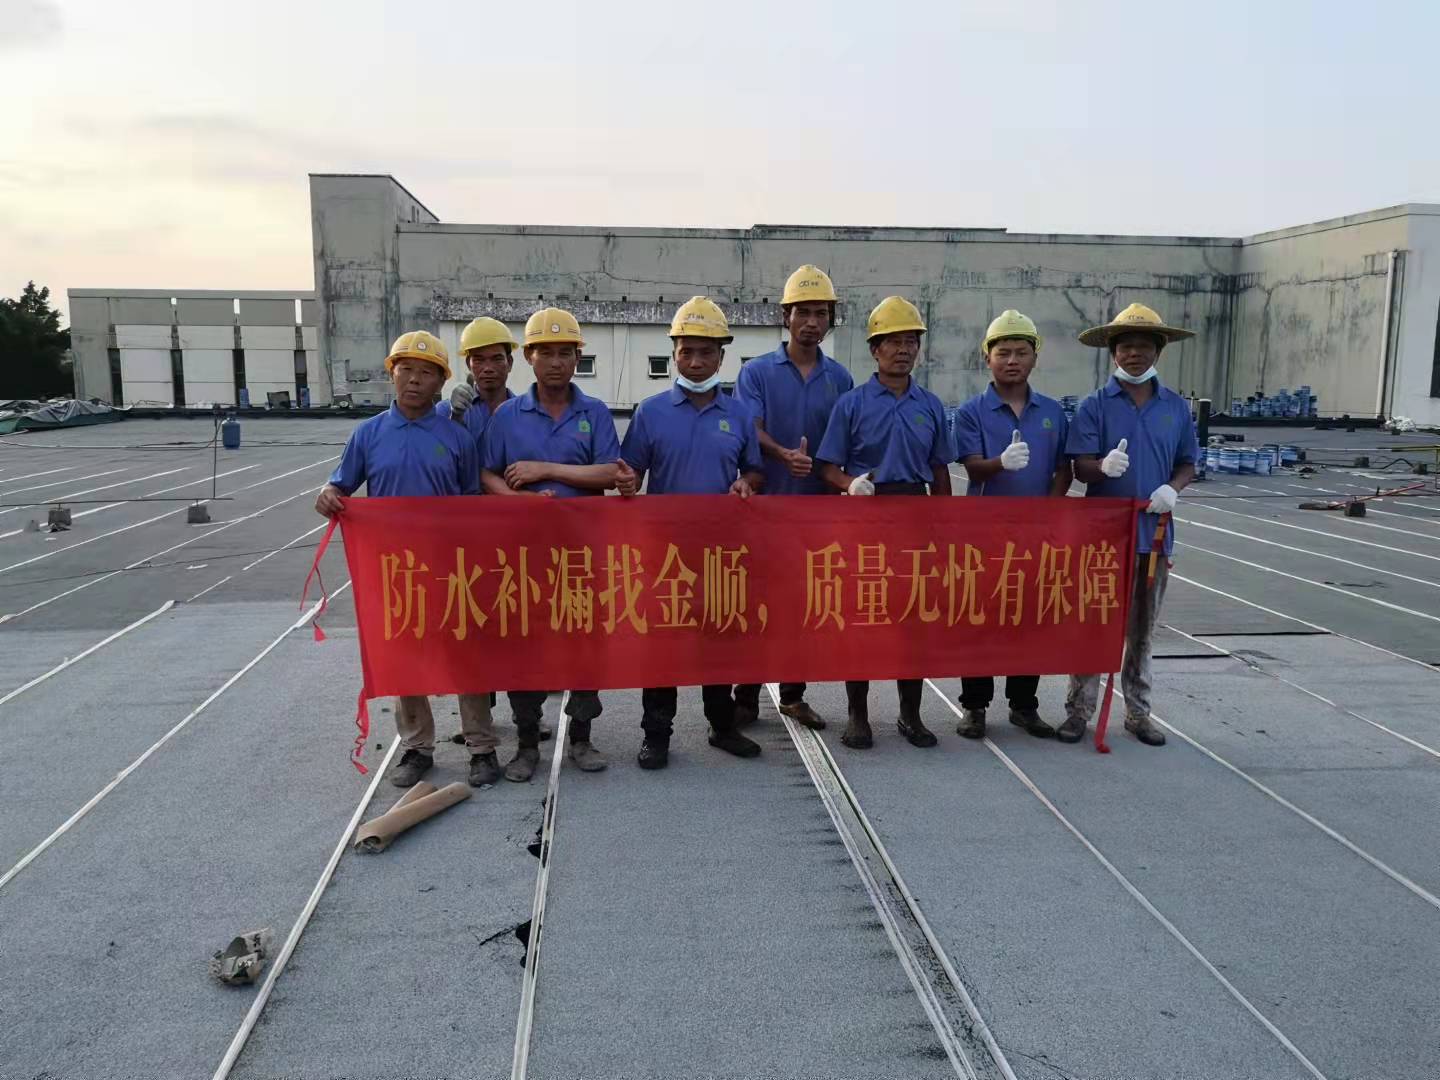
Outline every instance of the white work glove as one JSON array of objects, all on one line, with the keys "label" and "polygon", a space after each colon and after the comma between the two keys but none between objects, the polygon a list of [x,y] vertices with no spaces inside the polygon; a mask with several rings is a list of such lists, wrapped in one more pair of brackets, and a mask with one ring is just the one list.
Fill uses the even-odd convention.
[{"label": "white work glove", "polygon": [[1126,451],[1129,440],[1121,439],[1116,447],[1103,458],[1100,464],[1100,469],[1105,476],[1111,478],[1122,477],[1129,468],[1130,460]]},{"label": "white work glove", "polygon": [[855,496],[874,496],[876,487],[870,478],[871,473],[867,473],[854,479],[849,486],[846,493]]},{"label": "white work glove", "polygon": [[476,390],[467,380],[457,385],[451,392],[450,400],[452,415],[458,417],[462,415],[474,402],[476,395]]},{"label": "white work glove", "polygon": [[1027,467],[1030,459],[1030,453],[1028,444],[1022,441],[1020,432],[1016,430],[1013,435],[1011,444],[1004,449],[1000,456],[1001,467],[1006,471],[1018,471]]},{"label": "white work glove", "polygon": [[1163,484],[1152,493],[1148,511],[1153,514],[1164,514],[1171,513],[1176,505],[1179,494],[1170,484]]}]

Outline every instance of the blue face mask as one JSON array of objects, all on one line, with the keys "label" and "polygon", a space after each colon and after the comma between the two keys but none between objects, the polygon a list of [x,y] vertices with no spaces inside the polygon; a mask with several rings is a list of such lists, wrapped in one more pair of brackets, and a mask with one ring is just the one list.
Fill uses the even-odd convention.
[{"label": "blue face mask", "polygon": [[683,375],[677,374],[676,379],[678,385],[683,389],[693,393],[705,393],[717,387],[723,381],[718,370],[712,376],[702,382],[694,382]]},{"label": "blue face mask", "polygon": [[1153,365],[1139,376],[1131,375],[1122,368],[1116,365],[1114,372],[1115,377],[1121,381],[1134,385],[1142,384],[1158,376],[1157,368]]}]

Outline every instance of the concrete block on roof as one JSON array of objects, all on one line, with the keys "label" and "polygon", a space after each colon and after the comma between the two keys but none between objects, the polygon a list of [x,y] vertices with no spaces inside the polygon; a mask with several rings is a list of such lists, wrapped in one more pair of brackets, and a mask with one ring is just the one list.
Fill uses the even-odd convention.
[{"label": "concrete block on roof", "polygon": [[119,297],[112,301],[113,318],[116,323],[168,325],[174,322],[174,308],[169,298],[147,297]]},{"label": "concrete block on roof", "polygon": [[293,300],[265,299],[261,300],[241,298],[240,303],[240,321],[245,324],[271,326],[293,326],[295,322],[295,304]]},{"label": "concrete block on roof", "polygon": [[234,298],[193,298],[179,297],[177,301],[176,308],[177,320],[181,323],[204,325],[234,325]]}]

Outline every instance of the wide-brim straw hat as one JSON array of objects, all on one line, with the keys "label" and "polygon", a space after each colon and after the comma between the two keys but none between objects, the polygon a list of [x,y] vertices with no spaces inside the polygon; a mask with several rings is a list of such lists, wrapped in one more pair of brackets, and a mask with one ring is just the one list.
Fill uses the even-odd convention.
[{"label": "wide-brim straw hat", "polygon": [[1194,337],[1194,331],[1166,325],[1156,311],[1140,303],[1132,303],[1122,311],[1109,323],[1087,329],[1079,335],[1079,341],[1086,346],[1105,347],[1117,337],[1130,333],[1147,333],[1161,337],[1167,343]]}]

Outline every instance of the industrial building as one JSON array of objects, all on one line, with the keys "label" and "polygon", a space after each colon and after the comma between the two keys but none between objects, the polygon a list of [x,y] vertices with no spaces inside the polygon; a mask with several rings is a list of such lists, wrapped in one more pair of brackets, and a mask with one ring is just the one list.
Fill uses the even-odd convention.
[{"label": "industrial building", "polygon": [[[1310,385],[1323,415],[1403,416],[1440,427],[1440,204],[1411,204],[1242,238],[1024,234],[999,229],[758,226],[747,229],[625,228],[449,224],[388,175],[311,175],[314,294],[77,289],[70,292],[78,395],[120,402],[227,403],[282,390],[320,406],[345,393],[354,403],[389,401],[382,360],[390,341],[405,329],[428,328],[454,348],[461,328],[472,317],[491,314],[518,331],[531,311],[554,303],[576,312],[587,336],[580,376],[586,391],[623,410],[652,393],[669,377],[668,321],[676,305],[701,292],[720,301],[737,332],[721,372],[732,380],[743,362],[781,341],[778,297],[786,276],[803,262],[827,269],[841,294],[840,322],[824,348],[859,375],[873,366],[864,339],[865,315],[885,295],[901,293],[919,304],[929,327],[918,377],[948,403],[984,388],[979,342],[989,320],[1008,307],[1033,316],[1047,338],[1035,381],[1052,396],[1088,393],[1106,376],[1108,357],[1074,338],[1138,299],[1198,335],[1166,350],[1162,372],[1169,386],[1218,402]],[[529,386],[529,371],[517,356],[513,388]]]}]

